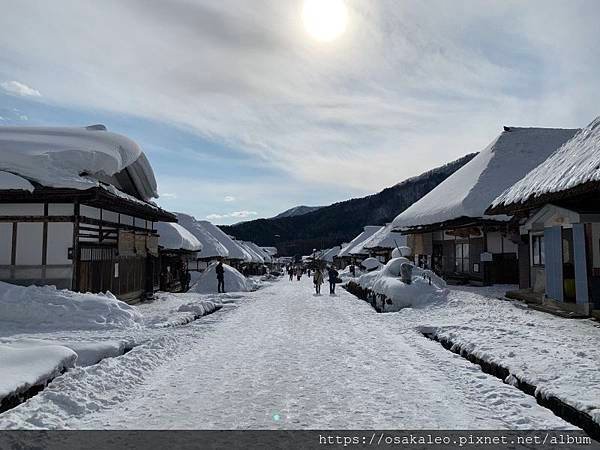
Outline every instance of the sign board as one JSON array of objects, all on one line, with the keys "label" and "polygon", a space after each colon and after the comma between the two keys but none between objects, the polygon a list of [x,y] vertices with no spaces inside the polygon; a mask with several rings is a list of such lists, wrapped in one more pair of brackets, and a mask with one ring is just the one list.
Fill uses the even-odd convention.
[{"label": "sign board", "polygon": [[135,256],[135,236],[134,232],[126,230],[119,230],[118,235],[118,251],[120,256]]},{"label": "sign board", "polygon": [[492,262],[493,260],[493,254],[489,252],[484,252],[480,254],[480,261],[483,262]]},{"label": "sign board", "polygon": [[135,251],[136,255],[141,256],[146,256],[146,236],[145,234],[141,234],[137,233],[139,234],[135,234]]},{"label": "sign board", "polygon": [[157,257],[158,257],[158,253],[159,237],[156,235],[149,235],[146,239],[146,244],[147,252],[151,255]]}]

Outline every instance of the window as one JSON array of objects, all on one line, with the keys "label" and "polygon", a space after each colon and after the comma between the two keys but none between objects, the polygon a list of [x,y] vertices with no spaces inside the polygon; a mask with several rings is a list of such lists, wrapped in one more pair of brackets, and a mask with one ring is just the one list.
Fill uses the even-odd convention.
[{"label": "window", "polygon": [[456,272],[469,272],[469,243],[455,243],[455,262]]},{"label": "window", "polygon": [[545,264],[545,256],[544,239],[544,235],[532,235],[532,261],[534,266],[540,266]]}]

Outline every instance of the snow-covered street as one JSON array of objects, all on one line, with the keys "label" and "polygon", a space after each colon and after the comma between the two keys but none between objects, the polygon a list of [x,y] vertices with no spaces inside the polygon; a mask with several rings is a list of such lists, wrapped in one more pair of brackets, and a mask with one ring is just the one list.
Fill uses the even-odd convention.
[{"label": "snow-covered street", "polygon": [[0,428],[35,427],[160,429],[237,428],[549,428],[573,427],[536,403],[535,399],[483,372],[478,367],[423,336],[416,329],[417,323],[400,319],[397,314],[378,314],[367,304],[341,289],[336,296],[314,296],[311,282],[305,277],[301,282],[282,280],[255,292],[228,296],[223,310],[182,327],[173,328],[119,358],[109,358],[94,366],[73,370],[58,378],[45,390],[24,404],[0,416]]}]

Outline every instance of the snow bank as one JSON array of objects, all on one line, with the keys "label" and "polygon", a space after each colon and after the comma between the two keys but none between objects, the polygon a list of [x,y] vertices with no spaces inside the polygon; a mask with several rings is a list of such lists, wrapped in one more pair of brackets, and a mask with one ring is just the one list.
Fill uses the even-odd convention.
[{"label": "snow bank", "polygon": [[537,197],[544,194],[557,192],[569,189],[584,183],[600,180],[600,116],[561,147],[547,159],[523,178],[505,191],[493,201],[492,206],[506,205],[525,202],[531,197]]},{"label": "snow bank", "polygon": [[[386,312],[392,312],[408,307],[421,307],[445,299],[448,293],[445,282],[430,271],[421,269],[412,265],[408,259],[401,257],[390,260],[382,269],[362,275],[358,280],[358,284],[364,289],[369,289],[375,293],[385,297],[386,303],[382,308]],[[409,264],[413,267],[412,280],[411,284],[404,284],[399,277],[402,264]]]},{"label": "snow bank", "polygon": [[383,266],[380,261],[375,258],[371,257],[370,257],[361,262],[361,266],[365,268],[367,271],[371,271],[379,269]]},{"label": "snow bank", "polygon": [[205,300],[203,301],[193,302],[182,305],[178,308],[178,312],[190,312],[197,316],[202,316],[210,314],[219,308],[217,304],[211,301]]},{"label": "snow bank", "polygon": [[78,355],[72,350],[63,346],[53,345],[27,346],[0,345],[0,400],[10,395],[18,395],[24,393],[32,387],[38,385],[45,385],[48,381],[64,372],[68,368],[73,367]]},{"label": "snow bank", "polygon": [[67,290],[58,290],[52,286],[37,287],[33,286],[24,287],[0,282],[0,329],[2,333],[17,333],[42,331],[122,328],[139,327],[142,321],[142,316],[135,308],[117,299],[111,294],[86,294],[78,293]]},{"label": "snow bank", "polygon": [[0,170],[8,171],[45,186],[61,188],[88,189],[99,185],[98,178],[114,175],[126,169],[141,198],[147,201],[154,197],[158,197],[156,181],[149,163],[141,149],[135,142],[124,136],[106,131],[104,126],[82,128],[42,127],[0,127]]},{"label": "snow bank", "polygon": [[[226,292],[246,292],[251,291],[254,287],[253,282],[247,279],[238,271],[229,265],[223,264],[225,289]],[[208,267],[199,278],[196,284],[192,286],[189,292],[205,294],[218,292],[216,269],[217,263],[215,262]]]},{"label": "snow bank", "polygon": [[[480,218],[485,216],[485,211],[494,199],[507,188],[511,186],[544,160],[554,151],[573,136],[579,130],[573,129],[523,128],[511,127],[509,131],[504,131],[485,149],[434,189],[395,218],[393,222],[393,228],[413,227],[443,222],[464,217]],[[493,216],[498,220],[509,218],[506,216]]]},{"label": "snow bank", "polygon": [[185,250],[195,252],[202,250],[202,244],[195,236],[182,226],[176,223],[162,222],[158,222],[157,226],[157,230],[159,234],[159,245],[163,248],[171,250]]}]

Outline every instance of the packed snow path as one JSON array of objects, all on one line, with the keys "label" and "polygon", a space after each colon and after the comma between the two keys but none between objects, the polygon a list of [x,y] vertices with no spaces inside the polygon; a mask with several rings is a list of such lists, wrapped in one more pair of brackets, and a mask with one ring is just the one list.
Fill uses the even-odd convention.
[{"label": "packed snow path", "polygon": [[[571,427],[519,390],[483,373],[479,368],[422,336],[410,322],[399,321],[396,314],[378,314],[368,305],[338,287],[338,296],[314,296],[311,282],[305,277],[301,282],[282,280],[258,292],[240,294],[235,304],[190,325],[170,330],[169,335],[144,345],[121,357],[106,361],[102,369],[68,373],[35,398],[0,417],[0,427],[36,427],[160,429],[235,428],[522,428],[533,429]],[[168,338],[168,345],[158,343]]]}]

